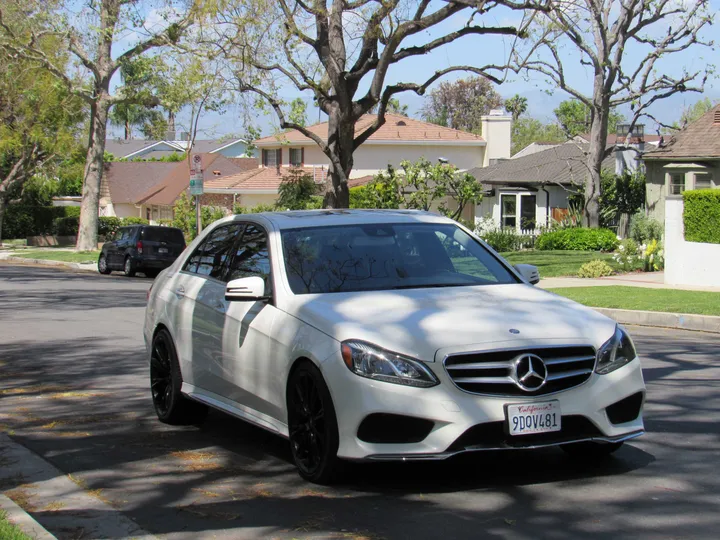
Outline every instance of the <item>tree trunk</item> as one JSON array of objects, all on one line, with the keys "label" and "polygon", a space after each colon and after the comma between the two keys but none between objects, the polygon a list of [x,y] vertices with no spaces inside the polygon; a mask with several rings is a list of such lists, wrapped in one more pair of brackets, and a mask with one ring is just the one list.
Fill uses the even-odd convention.
[{"label": "tree trunk", "polygon": [[175,133],[175,113],[172,111],[168,111],[167,122],[167,133],[173,133],[174,135],[173,139],[177,139],[177,135]]},{"label": "tree trunk", "polygon": [[355,123],[350,114],[343,111],[337,106],[330,111],[328,123],[328,146],[330,151],[339,163],[339,168],[331,161],[328,172],[331,181],[327,186],[323,204],[323,208],[349,208],[349,191],[347,182],[353,166],[353,159]]},{"label": "tree trunk", "polygon": [[594,108],[590,133],[590,145],[587,159],[588,177],[585,187],[585,204],[583,220],[585,227],[599,228],[599,199],[601,192],[601,174],[602,162],[604,158],[607,138],[609,103],[603,103],[598,107]]},{"label": "tree trunk", "polygon": [[130,122],[128,118],[126,118],[125,121],[125,137],[124,135],[125,140],[130,140],[132,135],[132,128]]},{"label": "tree trunk", "polygon": [[0,196],[0,245],[2,242],[2,235],[3,225],[4,215],[6,203],[4,196]]},{"label": "tree trunk", "polygon": [[91,106],[91,114],[90,133],[83,186],[81,209],[76,247],[77,251],[89,251],[97,249],[98,233],[99,199],[100,185],[104,167],[104,156],[108,115],[109,108],[104,99],[100,96]]}]

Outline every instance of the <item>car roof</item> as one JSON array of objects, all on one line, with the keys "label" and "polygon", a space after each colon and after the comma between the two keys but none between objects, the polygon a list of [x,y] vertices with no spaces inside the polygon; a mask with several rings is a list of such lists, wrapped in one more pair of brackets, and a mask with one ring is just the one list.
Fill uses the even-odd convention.
[{"label": "car roof", "polygon": [[450,219],[428,212],[416,210],[386,210],[364,209],[325,209],[321,210],[309,210],[274,212],[252,214],[252,216],[261,216],[269,221],[278,229],[294,229],[298,228],[343,225],[396,223],[454,223]]}]

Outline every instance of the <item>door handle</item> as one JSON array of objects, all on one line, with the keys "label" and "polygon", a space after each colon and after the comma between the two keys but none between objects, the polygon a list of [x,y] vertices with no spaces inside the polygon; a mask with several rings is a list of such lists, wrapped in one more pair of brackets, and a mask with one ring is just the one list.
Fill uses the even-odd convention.
[{"label": "door handle", "polygon": [[185,295],[185,288],[181,285],[175,289],[175,294],[179,297],[184,297]]}]

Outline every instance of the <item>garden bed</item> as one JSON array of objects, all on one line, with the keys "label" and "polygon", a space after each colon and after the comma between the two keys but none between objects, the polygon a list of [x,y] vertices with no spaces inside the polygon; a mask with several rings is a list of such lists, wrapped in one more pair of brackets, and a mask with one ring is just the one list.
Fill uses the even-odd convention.
[{"label": "garden bed", "polygon": [[530,250],[526,251],[500,253],[510,264],[530,264],[538,267],[541,278],[568,276],[577,276],[579,270],[582,265],[593,260],[602,260],[608,263],[617,273],[622,273],[620,267],[613,259],[613,253],[578,251],[550,251]]}]

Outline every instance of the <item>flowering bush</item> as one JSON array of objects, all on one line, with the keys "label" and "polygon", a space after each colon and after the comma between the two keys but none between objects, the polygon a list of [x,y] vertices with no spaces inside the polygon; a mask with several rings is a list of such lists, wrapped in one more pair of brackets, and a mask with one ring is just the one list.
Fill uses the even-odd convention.
[{"label": "flowering bush", "polygon": [[581,266],[578,272],[578,277],[583,278],[598,278],[613,275],[614,272],[611,266],[604,261],[600,260],[593,260],[586,263]]},{"label": "flowering bush", "polygon": [[642,253],[643,264],[645,272],[659,271],[664,268],[664,251],[661,243],[654,239],[649,242],[647,246],[644,245],[640,246]]},{"label": "flowering bush", "polygon": [[642,259],[639,250],[637,243],[633,240],[628,238],[622,241],[618,247],[612,258],[621,270],[625,272],[629,272],[638,267],[638,266]]}]

